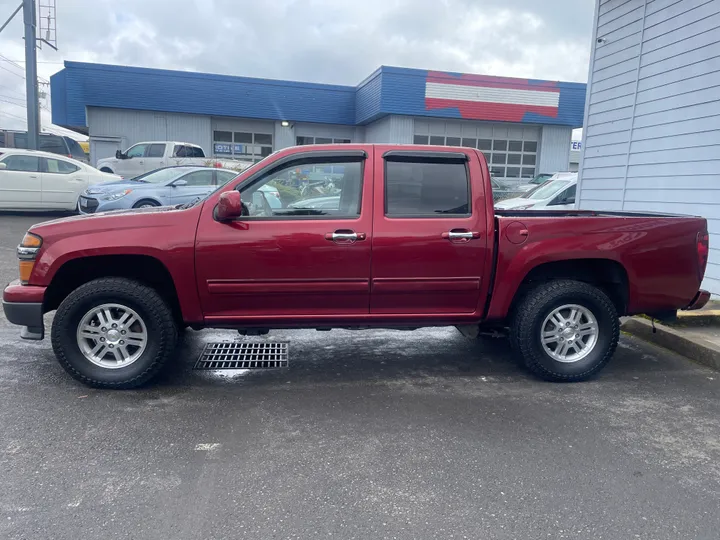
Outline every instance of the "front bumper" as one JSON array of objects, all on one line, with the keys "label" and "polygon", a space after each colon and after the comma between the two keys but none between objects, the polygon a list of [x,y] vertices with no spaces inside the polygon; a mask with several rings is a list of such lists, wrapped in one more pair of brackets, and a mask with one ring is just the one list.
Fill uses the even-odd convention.
[{"label": "front bumper", "polygon": [[22,339],[37,340],[42,340],[44,336],[43,307],[43,298],[46,287],[26,286],[16,281],[8,285],[4,291],[2,303],[4,313],[9,322],[23,327],[21,334]]}]

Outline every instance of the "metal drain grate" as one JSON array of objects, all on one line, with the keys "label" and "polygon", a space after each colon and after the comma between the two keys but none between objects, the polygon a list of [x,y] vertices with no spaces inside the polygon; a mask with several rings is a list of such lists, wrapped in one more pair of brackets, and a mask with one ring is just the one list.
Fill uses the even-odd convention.
[{"label": "metal drain grate", "polygon": [[239,369],[268,369],[288,367],[288,342],[213,342],[206,345],[193,369],[206,370]]}]

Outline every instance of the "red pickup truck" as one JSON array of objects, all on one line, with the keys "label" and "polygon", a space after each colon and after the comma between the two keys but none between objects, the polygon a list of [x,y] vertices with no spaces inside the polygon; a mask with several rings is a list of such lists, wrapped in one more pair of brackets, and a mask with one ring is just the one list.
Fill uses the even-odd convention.
[{"label": "red pickup truck", "polygon": [[[263,333],[276,328],[414,328],[453,325],[470,337],[485,329],[508,328],[512,345],[531,372],[551,381],[577,381],[596,374],[612,356],[619,338],[619,316],[641,313],[660,314],[703,307],[710,295],[700,289],[709,251],[706,219],[667,215],[578,211],[494,211],[489,170],[482,153],[470,148],[348,144],[290,148],[277,152],[248,169],[206,199],[182,206],[118,211],[60,219],[31,227],[18,248],[20,279],[4,289],[3,307],[9,322],[24,326],[23,338],[44,338],[43,314],[55,310],[51,342],[60,364],[76,379],[96,387],[130,388],[149,381],[172,356],[179,332],[185,328],[233,328],[245,333]],[[328,175],[338,193],[270,205],[265,193],[270,186],[290,185],[298,170]]]}]

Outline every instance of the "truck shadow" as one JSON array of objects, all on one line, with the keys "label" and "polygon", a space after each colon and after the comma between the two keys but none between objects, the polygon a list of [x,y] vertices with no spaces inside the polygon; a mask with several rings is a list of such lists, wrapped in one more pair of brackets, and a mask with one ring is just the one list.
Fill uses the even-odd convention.
[{"label": "truck shadow", "polygon": [[[453,328],[430,328],[409,332],[384,330],[319,332],[312,330],[271,332],[270,336],[254,337],[240,337],[232,331],[188,331],[181,343],[174,361],[164,372],[156,383],[162,386],[211,385],[239,385],[245,387],[261,387],[294,383],[327,384],[375,383],[409,381],[414,383],[476,378],[480,381],[507,382],[533,381],[539,384],[549,384],[532,377],[517,360],[511,349],[507,339],[474,341],[464,338]],[[194,364],[206,343],[233,340],[271,341],[285,341],[289,343],[289,368],[257,370],[193,370]],[[645,349],[650,346],[633,340],[627,345],[625,339],[609,366],[594,380],[631,380],[636,372],[656,371],[664,367],[658,357]]]}]

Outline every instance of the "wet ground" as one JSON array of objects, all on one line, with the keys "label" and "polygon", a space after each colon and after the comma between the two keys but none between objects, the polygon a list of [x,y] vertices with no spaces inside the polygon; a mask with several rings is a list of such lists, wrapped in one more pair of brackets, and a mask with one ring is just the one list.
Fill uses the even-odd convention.
[{"label": "wet ground", "polygon": [[[273,331],[268,338],[290,342],[291,367],[278,371],[213,373],[191,371],[194,361],[207,341],[236,339],[231,331],[188,332],[172,366],[155,386],[139,391],[100,391],[88,389],[66,376],[54,359],[48,342],[23,342],[0,313],[0,538],[267,539],[303,538],[412,539],[425,538],[514,539],[558,538],[619,539],[716,539],[720,528],[720,375],[673,354],[624,336],[615,359],[596,380],[578,384],[550,384],[533,379],[517,366],[504,340],[486,344],[471,343],[453,329],[431,329],[413,332]],[[0,215],[0,282],[16,276],[15,246],[29,224],[48,217]]]}]

